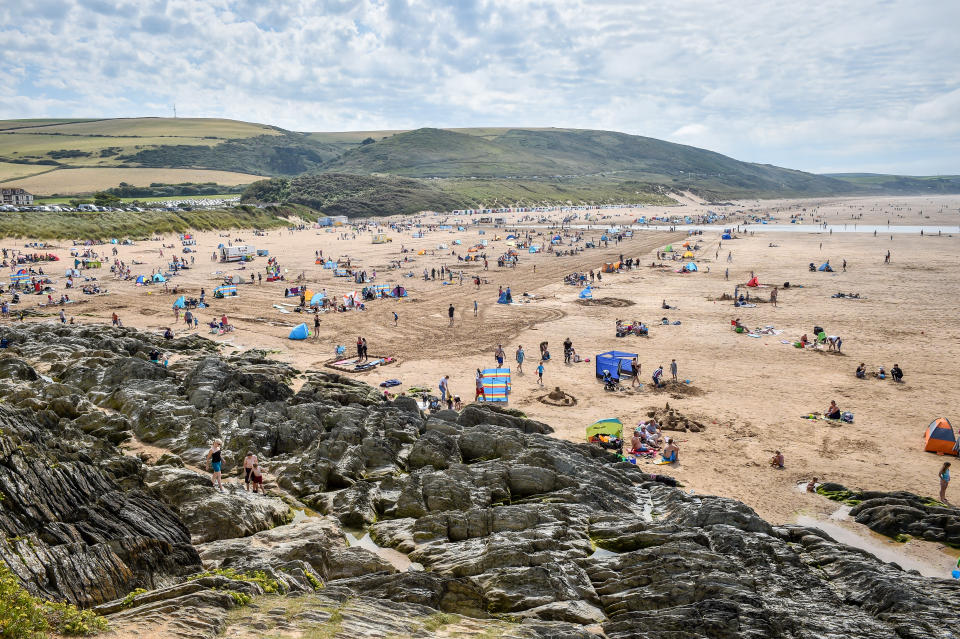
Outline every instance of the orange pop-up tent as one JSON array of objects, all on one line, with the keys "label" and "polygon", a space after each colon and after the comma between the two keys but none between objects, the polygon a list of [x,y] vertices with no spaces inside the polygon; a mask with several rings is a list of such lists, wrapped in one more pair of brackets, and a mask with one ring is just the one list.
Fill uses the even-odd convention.
[{"label": "orange pop-up tent", "polygon": [[950,423],[946,418],[938,418],[930,423],[925,433],[925,451],[945,454],[958,455],[958,445],[956,436]]}]

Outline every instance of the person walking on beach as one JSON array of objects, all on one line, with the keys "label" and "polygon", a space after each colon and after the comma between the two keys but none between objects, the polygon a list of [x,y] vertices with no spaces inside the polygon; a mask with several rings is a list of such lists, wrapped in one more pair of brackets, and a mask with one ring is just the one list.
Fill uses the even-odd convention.
[{"label": "person walking on beach", "polygon": [[676,382],[678,381],[678,367],[675,359],[672,358],[670,368],[673,381]]},{"label": "person walking on beach", "polygon": [[498,344],[496,350],[495,348],[494,356],[497,362],[498,368],[502,368],[503,363],[505,355],[501,344]]},{"label": "person walking on beach", "polygon": [[846,272],[847,263],[846,259],[843,259],[842,264],[842,271],[845,272]]},{"label": "person walking on beach", "polygon": [[728,251],[727,262],[730,263],[732,262],[732,251],[730,251],[729,253]]},{"label": "person walking on beach", "polygon": [[777,307],[778,291],[778,287],[774,287],[770,295],[770,300],[775,308]]},{"label": "person walking on beach", "polygon": [[454,319],[455,307],[451,304],[450,304],[448,309],[449,325],[450,327],[454,326]]},{"label": "person walking on beach", "polygon": [[357,356],[357,361],[360,362],[362,361],[363,353],[363,342],[362,337],[358,336],[356,344]]},{"label": "person walking on beach", "polygon": [[541,359],[536,370],[537,374],[537,381],[538,385],[543,386],[543,375],[544,369],[543,362]]},{"label": "person walking on beach", "polygon": [[319,329],[320,323],[319,314],[314,314],[314,340],[319,341]]},{"label": "person walking on beach", "polygon": [[208,471],[212,471],[212,483],[215,484],[219,491],[223,492],[221,479],[222,455],[222,442],[218,439],[213,442],[206,456]]},{"label": "person walking on beach", "polygon": [[939,472],[940,486],[939,501],[945,504],[950,505],[950,504],[945,495],[950,479],[950,474],[949,469],[951,465],[950,462],[945,462]]},{"label": "person walking on beach", "polygon": [[398,315],[394,310],[393,314],[394,326],[397,327],[398,325],[398,319],[399,319]]},{"label": "person walking on beach", "polygon": [[362,357],[364,361],[368,361],[368,346],[366,338],[362,338]]},{"label": "person walking on beach", "polygon": [[474,300],[473,305],[473,311],[474,317],[478,317],[478,304],[477,300]]},{"label": "person walking on beach", "polygon": [[889,249],[886,253],[884,262],[885,264],[889,264],[891,259],[891,253]]},{"label": "person walking on beach", "polygon": [[519,345],[517,349],[516,356],[516,360],[518,365],[517,369],[518,373],[522,373],[522,367],[525,355],[522,345]]},{"label": "person walking on beach", "polygon": [[637,357],[634,357],[631,362],[631,370],[632,378],[631,387],[635,387],[640,386],[640,382],[639,378],[642,366],[638,361]]}]

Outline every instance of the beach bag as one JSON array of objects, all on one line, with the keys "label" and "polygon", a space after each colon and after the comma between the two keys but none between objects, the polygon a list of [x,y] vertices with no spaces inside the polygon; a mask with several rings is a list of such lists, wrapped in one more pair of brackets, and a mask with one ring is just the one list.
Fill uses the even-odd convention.
[{"label": "beach bag", "polygon": [[841,421],[847,423],[853,423],[854,419],[854,415],[850,412],[843,412],[841,415]]}]

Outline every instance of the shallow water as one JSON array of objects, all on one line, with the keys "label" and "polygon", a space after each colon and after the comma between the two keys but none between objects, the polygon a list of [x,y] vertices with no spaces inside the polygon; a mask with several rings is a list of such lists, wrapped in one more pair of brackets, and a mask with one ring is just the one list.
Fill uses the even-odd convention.
[{"label": "shallow water", "polygon": [[[951,571],[953,567],[949,558],[945,557],[942,565],[911,556],[907,551],[905,545],[894,541],[889,538],[870,531],[867,527],[856,524],[858,530],[862,528],[862,532],[855,531],[837,522],[848,521],[850,507],[844,506],[835,511],[826,519],[805,515],[799,515],[796,521],[800,525],[819,529],[831,536],[837,542],[867,551],[882,561],[889,563],[895,563],[905,570],[915,570],[926,577],[951,578]],[[928,543],[920,541],[914,541],[910,543]]]},{"label": "shallow water", "polygon": [[[809,233],[830,234],[831,230],[836,233],[861,233],[872,234],[875,230],[878,235],[919,234],[921,229],[925,235],[948,234],[960,234],[960,225],[892,225],[854,224],[831,224],[826,227],[816,224],[741,224],[737,227],[722,223],[712,225],[692,224],[652,224],[648,225],[640,224],[630,225],[630,229],[638,231],[702,231],[706,233],[720,233],[727,228],[739,228],[741,233],[751,231],[781,233]],[[575,224],[563,228],[585,230],[601,233],[606,231],[607,227],[603,225]],[[547,228],[547,225],[516,225],[523,228]]]}]

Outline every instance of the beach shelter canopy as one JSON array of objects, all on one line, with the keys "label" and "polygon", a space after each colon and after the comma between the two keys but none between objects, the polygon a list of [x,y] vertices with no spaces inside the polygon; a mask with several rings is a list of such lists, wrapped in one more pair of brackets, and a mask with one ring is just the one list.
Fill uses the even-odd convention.
[{"label": "beach shelter canopy", "polygon": [[673,249],[672,245],[667,245],[664,250],[666,252],[672,252],[673,250]]},{"label": "beach shelter canopy", "polygon": [[693,272],[698,271],[698,267],[697,266],[694,262],[690,262],[684,266],[684,270],[688,272]]},{"label": "beach shelter canopy", "polygon": [[155,273],[152,278],[154,282],[165,282],[166,280],[163,275],[159,274],[161,273]]},{"label": "beach shelter canopy", "polygon": [[237,287],[234,285],[222,285],[214,288],[214,297],[237,296]]},{"label": "beach shelter canopy", "polygon": [[325,295],[322,291],[311,296],[309,303],[310,306],[320,306],[325,298]]},{"label": "beach shelter canopy", "polygon": [[686,248],[686,247],[690,247],[690,243],[689,241],[682,243],[682,246]]},{"label": "beach shelter canopy", "polygon": [[186,305],[185,300],[185,296],[181,296],[174,302],[173,307],[176,308],[183,309]]},{"label": "beach shelter canopy", "polygon": [[828,262],[823,262],[818,269],[818,271],[832,271],[832,266],[831,268]]},{"label": "beach shelter canopy", "polygon": [[631,371],[631,360],[639,355],[632,353],[616,351],[611,351],[599,354],[595,357],[596,369],[596,377],[603,378],[603,370],[608,370],[614,380],[619,380],[622,375],[630,375]]},{"label": "beach shelter canopy", "polygon": [[396,298],[402,297],[406,297],[407,293],[404,287],[397,285],[392,288],[390,295]]},{"label": "beach shelter canopy", "polygon": [[686,258],[692,258],[695,256],[694,255],[691,251],[687,251],[683,253],[683,257]]},{"label": "beach shelter canopy", "polygon": [[484,391],[484,401],[489,402],[507,402],[511,388],[511,372],[509,368],[504,368],[500,369],[484,369],[481,374],[482,378],[481,381]]},{"label": "beach shelter canopy", "polygon": [[501,293],[497,302],[499,304],[512,304],[512,295],[509,287]]},{"label": "beach shelter canopy", "polygon": [[292,329],[289,335],[289,339],[294,340],[305,340],[309,335],[309,331],[308,327],[306,323],[301,323]]},{"label": "beach shelter canopy", "polygon": [[731,235],[728,233],[724,233],[721,237],[721,239],[726,240],[731,240],[733,239]]},{"label": "beach shelter canopy", "polygon": [[391,289],[390,285],[384,284],[375,284],[372,288],[374,294],[378,297],[384,297],[390,295],[390,291]]},{"label": "beach shelter canopy", "polygon": [[593,299],[592,293],[592,289],[589,285],[580,291],[579,295],[579,299]]},{"label": "beach shelter canopy", "polygon": [[623,435],[623,424],[618,418],[607,418],[596,421],[586,428],[586,438],[588,442],[593,436],[602,435],[614,436],[621,439]]},{"label": "beach shelter canopy", "polygon": [[328,259],[327,261],[323,263],[323,268],[326,269],[333,269],[337,266],[336,262],[331,259]]},{"label": "beach shelter canopy", "polygon": [[925,444],[924,451],[931,452],[958,455],[958,443],[951,424],[946,418],[939,418],[930,423],[925,433]]},{"label": "beach shelter canopy", "polygon": [[142,285],[145,283],[144,278],[144,276],[140,275],[138,275],[135,284],[138,285]]},{"label": "beach shelter canopy", "polygon": [[751,287],[759,287],[760,285],[759,280],[758,282],[758,277],[754,276],[756,277],[751,278],[747,283],[746,286]]}]

